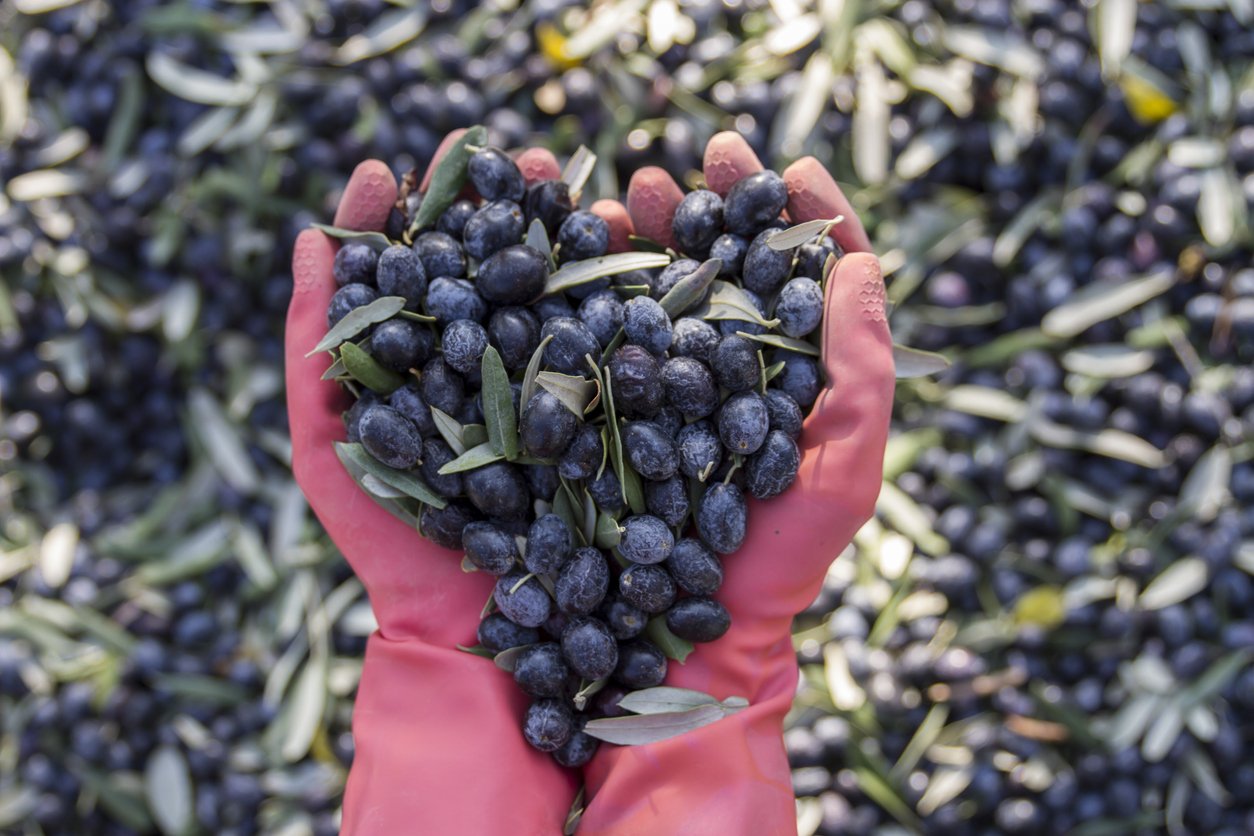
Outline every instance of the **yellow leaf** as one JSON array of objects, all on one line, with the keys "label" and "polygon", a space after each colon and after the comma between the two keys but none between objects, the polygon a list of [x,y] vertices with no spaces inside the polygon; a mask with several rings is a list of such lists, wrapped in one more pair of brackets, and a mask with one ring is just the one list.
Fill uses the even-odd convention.
[{"label": "yellow leaf", "polygon": [[1035,626],[1047,629],[1053,629],[1062,623],[1066,616],[1066,609],[1061,589],[1055,586],[1043,585],[1029,591],[1019,598],[1015,605],[1014,619],[1017,624]]},{"label": "yellow leaf", "polygon": [[567,39],[556,26],[548,22],[537,25],[537,39],[541,52],[548,60],[561,69],[570,69],[579,65],[578,59],[570,58],[566,49]]},{"label": "yellow leaf", "polygon": [[1174,114],[1178,109],[1178,105],[1167,93],[1145,78],[1125,72],[1120,79],[1120,85],[1124,93],[1130,112],[1140,121],[1144,123],[1158,122]]}]

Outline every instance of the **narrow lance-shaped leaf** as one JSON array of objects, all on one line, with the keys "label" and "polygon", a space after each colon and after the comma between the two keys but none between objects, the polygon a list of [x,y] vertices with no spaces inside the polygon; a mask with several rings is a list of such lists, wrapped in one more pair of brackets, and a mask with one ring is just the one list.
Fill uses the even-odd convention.
[{"label": "narrow lance-shaped leaf", "polygon": [[520,403],[524,409],[535,392],[536,382],[543,360],[544,349],[553,338],[551,334],[543,338],[530,359],[524,374],[524,378],[522,383]]},{"label": "narrow lance-shaped leaf", "polygon": [[[690,689],[667,686],[659,686],[629,693],[618,701],[618,706],[637,714],[652,714],[683,711],[704,705],[719,705],[723,704],[716,698],[706,693]],[[744,706],[743,699],[735,705],[736,710]]]},{"label": "narrow lance-shaped leaf", "polygon": [[349,460],[362,470],[374,476],[382,482],[403,492],[407,495],[439,509],[445,508],[447,504],[443,498],[436,494],[414,473],[391,468],[379,462],[368,453],[361,444],[353,443],[335,442],[335,449],[340,458]]},{"label": "narrow lance-shaped leaf", "polygon": [[684,711],[625,717],[603,718],[590,721],[584,726],[584,733],[603,741],[621,745],[641,745],[669,739],[717,721],[725,716],[723,707],[716,705],[704,705]]},{"label": "narrow lance-shaped leaf", "polygon": [[580,145],[576,152],[572,155],[563,171],[561,178],[567,185],[573,200],[577,200],[579,195],[595,167],[596,155],[586,146]]},{"label": "narrow lance-shaped leaf", "polygon": [[780,323],[778,319],[765,319],[754,303],[741,288],[728,282],[715,280],[712,285],[712,290],[705,304],[697,309],[695,315],[706,320],[732,320],[749,321],[771,329]]},{"label": "narrow lance-shaped leaf", "polygon": [[494,449],[490,443],[485,443],[469,449],[464,453],[443,465],[438,472],[441,476],[473,470],[504,458],[502,454]]},{"label": "narrow lance-shaped leaf", "polygon": [[392,242],[382,233],[375,231],[362,231],[336,227],[318,223],[311,223],[312,227],[331,237],[353,243],[365,243],[380,252],[391,246]]},{"label": "narrow lance-shaped leaf", "polygon": [[487,346],[481,364],[482,390],[481,394],[489,442],[494,450],[511,460],[517,457],[520,451],[517,422],[509,379],[500,356],[495,347]]},{"label": "narrow lance-shaped leaf", "polygon": [[1124,313],[1166,292],[1175,282],[1173,272],[1163,271],[1129,281],[1091,285],[1076,295],[1070,300],[1049,312],[1042,320],[1042,331],[1048,335],[1058,337],[1074,337],[1093,325]]},{"label": "narrow lance-shaped leaf", "polygon": [[430,407],[434,423],[439,433],[455,454],[460,455],[466,452],[467,447],[464,437],[464,428],[456,419],[436,407]]},{"label": "narrow lance-shaped leaf", "polygon": [[893,355],[896,377],[900,379],[923,377],[942,372],[950,366],[950,361],[941,354],[894,344],[893,349]]},{"label": "narrow lance-shaped leaf", "polygon": [[449,149],[437,165],[409,231],[412,238],[419,231],[434,225],[440,216],[456,199],[466,180],[468,163],[472,153],[467,146],[484,146],[487,141],[487,132],[483,126],[476,125],[469,128]]},{"label": "narrow lance-shaped leaf", "polygon": [[794,249],[814,239],[827,228],[843,221],[843,217],[839,216],[831,219],[816,219],[798,224],[781,231],[770,237],[766,243],[770,249],[780,251]]},{"label": "narrow lance-shaped leaf", "polygon": [[818,357],[821,353],[819,348],[804,340],[773,334],[753,334],[748,332],[738,331],[736,335],[762,344],[811,356]]},{"label": "narrow lance-shaped leaf", "polygon": [[318,352],[331,350],[353,337],[371,325],[390,319],[403,309],[406,301],[403,297],[396,296],[380,297],[369,304],[354,309],[332,327],[313,349],[304,356],[309,357]]},{"label": "narrow lance-shaped leaf", "polygon": [[404,379],[398,374],[380,365],[368,352],[351,342],[347,342],[342,345],[340,358],[348,374],[370,389],[381,394],[388,394],[403,385]]},{"label": "narrow lance-shaped leaf", "polygon": [[679,281],[663,296],[659,304],[673,320],[677,318],[702,299],[722,268],[722,260],[714,258],[706,261],[690,274]]},{"label": "narrow lance-shaped leaf", "polygon": [[570,263],[551,274],[546,284],[544,294],[551,295],[602,278],[639,269],[648,269],[666,266],[670,261],[670,256],[660,253],[636,252],[627,252],[608,255]]},{"label": "narrow lance-shaped leaf", "polygon": [[581,418],[596,401],[600,393],[599,383],[580,376],[545,371],[539,373],[536,379],[538,385],[556,397],[575,415]]}]

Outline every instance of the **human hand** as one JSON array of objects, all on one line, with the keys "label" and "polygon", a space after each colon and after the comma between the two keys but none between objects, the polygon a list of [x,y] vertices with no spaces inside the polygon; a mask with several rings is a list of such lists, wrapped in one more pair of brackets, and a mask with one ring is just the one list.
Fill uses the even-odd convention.
[{"label": "human hand", "polygon": [[[794,831],[796,821],[788,761],[782,742],[782,724],[797,686],[797,666],[789,632],[793,616],[814,601],[828,567],[872,513],[880,489],[895,379],[882,276],[865,231],[832,176],[811,156],[783,171],[789,194],[788,212],[792,223],[844,216],[831,235],[844,252],[827,278],[821,364],[827,380],[798,438],[802,461],[796,482],[783,494],[763,503],[750,500],[748,534],[741,548],[728,558],[726,580],[716,596],[731,614],[731,629],[716,642],[700,645],[682,665],[671,665],[666,685],[700,690],[720,699],[738,695],[750,700],[749,707],[723,720],[657,743],[627,747],[603,746],[585,771],[589,800],[579,834],[624,836],[674,834],[781,834]],[[638,170],[628,188],[627,207],[637,233],[671,245],[671,219],[684,193],[661,168]],[[704,166],[707,185],[722,196],[739,180],[763,168],[741,136],[730,132],[716,135],[705,149]]]},{"label": "human hand", "polygon": [[[525,742],[518,725],[529,698],[489,661],[457,650],[455,644],[474,645],[480,610],[495,580],[485,573],[467,574],[460,570],[461,554],[438,546],[380,507],[356,483],[334,453],[333,442],[346,438],[341,413],[350,404],[338,383],[320,379],[327,366],[326,355],[304,356],[327,331],[327,307],[336,288],[331,269],[338,243],[315,229],[300,233],[293,256],[294,289],[286,327],[286,376],[294,474],[313,510],[366,587],[380,628],[370,639],[354,711],[353,728],[356,754],[345,793],[343,835],[490,833],[545,834],[559,833],[575,792],[574,776]],[[397,196],[397,183],[385,164],[371,159],[358,166],[343,193],[334,225],[356,230],[382,230]],[[533,148],[517,160],[528,181],[558,177],[557,162],[549,152]],[[436,162],[462,131],[447,136],[437,152]]]}]

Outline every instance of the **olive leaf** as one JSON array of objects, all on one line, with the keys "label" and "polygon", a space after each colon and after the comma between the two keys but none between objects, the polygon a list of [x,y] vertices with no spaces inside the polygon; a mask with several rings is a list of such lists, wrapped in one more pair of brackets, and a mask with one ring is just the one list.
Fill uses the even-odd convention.
[{"label": "olive leaf", "polygon": [[606,742],[622,745],[641,745],[669,739],[717,721],[725,716],[724,709],[718,705],[703,705],[684,711],[625,717],[604,718],[588,721],[583,730],[585,734]]},{"label": "olive leaf", "polygon": [[559,489],[554,498],[552,512],[561,518],[573,536],[582,537],[582,529],[579,522],[583,512],[576,509],[568,492],[563,489]]},{"label": "olive leaf", "polygon": [[403,385],[404,379],[398,374],[380,365],[368,352],[351,342],[346,342],[340,348],[340,357],[349,375],[370,389],[381,394],[388,394]]},{"label": "olive leaf", "polygon": [[706,261],[690,274],[675,284],[660,300],[660,305],[673,320],[701,301],[718,275],[722,265],[721,259],[714,258]]},{"label": "olive leaf", "polygon": [[513,672],[519,655],[524,651],[528,649],[531,645],[520,645],[505,650],[495,655],[493,659],[497,667],[509,672]]},{"label": "olive leaf", "polygon": [[376,477],[369,473],[365,473],[360,480],[360,483],[367,492],[378,498],[391,500],[408,498],[405,493],[384,483]]},{"label": "olive leaf", "polygon": [[481,395],[489,442],[494,450],[512,461],[520,452],[517,422],[509,379],[500,356],[494,347],[488,346],[484,352],[481,364],[482,388]]},{"label": "olive leaf", "polygon": [[670,658],[682,664],[694,648],[692,643],[673,634],[667,625],[664,616],[660,615],[649,619],[645,632],[647,637]]},{"label": "olive leaf", "polygon": [[317,223],[311,223],[311,227],[318,230],[331,237],[353,243],[365,243],[380,252],[390,247],[393,243],[383,233],[375,231],[359,231]]},{"label": "olive leaf", "polygon": [[606,550],[614,548],[621,542],[622,530],[616,519],[602,510],[597,517],[593,539],[596,546],[601,549]]},{"label": "olive leaf", "polygon": [[919,378],[942,372],[950,366],[950,361],[942,354],[893,344],[893,357],[897,379]]},{"label": "olive leaf", "polygon": [[662,267],[670,263],[670,258],[667,254],[642,252],[629,252],[608,255],[569,263],[550,275],[543,294],[550,295],[602,278],[634,270]]},{"label": "olive leaf", "polygon": [[769,334],[752,334],[748,332],[738,331],[736,335],[766,345],[807,355],[817,357],[821,355],[820,349],[812,344],[806,341],[781,335]]},{"label": "olive leaf", "polygon": [[161,832],[167,834],[180,834],[186,832],[191,825],[194,814],[194,788],[187,762],[179,749],[170,745],[161,745],[150,756],[145,766],[145,792],[149,807]]},{"label": "olive leaf", "polygon": [[1041,322],[1042,331],[1050,337],[1075,337],[1093,325],[1124,313],[1166,292],[1175,284],[1174,271],[1166,270],[1130,280],[1091,284],[1045,315]]},{"label": "olive leaf", "polygon": [[436,407],[429,407],[437,430],[448,445],[458,455],[465,453],[467,448],[464,438],[464,428],[456,419]]},{"label": "olive leaf", "polygon": [[728,282],[715,280],[712,285],[712,290],[707,301],[696,310],[695,315],[707,321],[720,320],[748,321],[771,329],[780,323],[778,319],[765,319],[752,301],[741,288]]},{"label": "olive leaf", "polygon": [[465,183],[467,175],[467,166],[472,153],[467,146],[484,146],[487,141],[487,131],[482,125],[471,126],[450,148],[433,171],[428,190],[424,195],[409,230],[410,238],[414,237],[420,230],[432,226],[449,206],[454,202]]},{"label": "olive leaf", "polygon": [[461,570],[465,573],[471,573],[478,572],[479,568],[473,563],[468,555],[464,555],[460,563]]},{"label": "olive leaf", "polygon": [[353,337],[371,325],[384,321],[394,316],[402,310],[406,303],[405,297],[393,296],[379,298],[368,304],[354,309],[333,326],[312,350],[304,356],[309,357],[319,352],[334,349],[345,341]]},{"label": "olive leaf", "polygon": [[521,391],[520,403],[524,409],[535,392],[536,380],[542,364],[544,350],[549,342],[554,338],[551,334],[542,339],[530,359],[524,374]]},{"label": "olive leaf", "polygon": [[629,693],[619,700],[618,706],[636,714],[653,714],[684,711],[704,705],[722,706],[729,713],[735,713],[748,705],[748,701],[742,697],[733,696],[721,701],[710,695],[696,690],[667,686],[658,686]]},{"label": "olive leaf", "polygon": [[360,443],[335,442],[335,449],[342,462],[350,462],[359,470],[370,474],[385,484],[438,509],[444,509],[447,504],[443,498],[436,494],[414,473],[391,468],[374,459]]},{"label": "olive leaf", "polygon": [[347,374],[347,370],[342,359],[337,355],[332,365],[321,375],[321,380],[332,380]]},{"label": "olive leaf", "polygon": [[579,418],[596,407],[601,395],[601,387],[598,381],[589,380],[581,376],[569,375],[548,371],[538,373],[536,380],[539,386],[552,394],[575,415]]},{"label": "olive leaf", "polygon": [[665,246],[648,238],[633,234],[629,234],[628,239],[634,250],[657,253],[666,253],[667,249]]},{"label": "olive leaf", "polygon": [[763,374],[764,378],[768,383],[782,372],[786,364],[784,361],[779,361],[766,367]]},{"label": "olive leaf", "polygon": [[443,465],[438,471],[439,475],[448,475],[473,470],[504,458],[503,454],[495,450],[490,443],[483,443],[469,449],[459,456]]},{"label": "olive leaf", "polygon": [[457,650],[488,659],[495,659],[496,654],[479,644],[470,647],[459,645],[455,645]]},{"label": "olive leaf", "polygon": [[641,285],[614,285],[611,289],[628,299],[636,297],[649,295],[651,288],[649,285],[639,284]]},{"label": "olive leaf", "polygon": [[525,240],[526,245],[544,254],[551,270],[555,267],[552,245],[546,228],[540,218],[535,218],[531,223],[528,229]]},{"label": "olive leaf", "polygon": [[595,540],[597,531],[598,515],[596,504],[587,491],[583,489],[583,527],[582,531],[584,542],[591,545]]},{"label": "olive leaf", "polygon": [[612,385],[612,376],[609,368],[604,368],[603,373],[603,403],[607,420],[606,425],[609,434],[608,455],[616,475],[623,473],[623,450],[619,425],[617,420]]},{"label": "olive leaf", "polygon": [[400,317],[419,322],[428,323],[436,323],[437,321],[435,317],[414,311],[406,310],[402,310],[399,314]]},{"label": "olive leaf", "polygon": [[[489,439],[487,432],[486,426],[482,424],[469,424],[462,427],[462,439],[467,449],[486,443]],[[519,461],[521,457],[517,457],[514,461]]]},{"label": "olive leaf", "polygon": [[562,173],[561,178],[568,186],[572,201],[577,202],[579,195],[595,167],[596,155],[584,145],[580,145],[578,149],[572,155]]},{"label": "olive leaf", "polygon": [[843,215],[832,219],[818,219],[800,223],[776,233],[768,238],[766,244],[771,250],[781,251],[794,249],[816,238],[827,229],[843,221]]}]

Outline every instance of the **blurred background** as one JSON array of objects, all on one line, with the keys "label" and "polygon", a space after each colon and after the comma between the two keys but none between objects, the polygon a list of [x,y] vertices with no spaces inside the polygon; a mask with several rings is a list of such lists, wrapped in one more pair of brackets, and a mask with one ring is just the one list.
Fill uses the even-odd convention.
[{"label": "blurred background", "polygon": [[424,166],[447,129],[484,122],[500,145],[544,144],[565,155],[584,142],[601,157],[589,193],[613,197],[640,164],[660,164],[693,187],[707,137],[737,129],[774,168],[810,153],[830,166],[862,214],[888,274],[896,340],[945,354],[954,365],[937,378],[901,381],[878,514],[831,570],[823,594],[795,625],[803,676],[787,734],[802,834],[1242,834],[1254,832],[1254,423],[1254,3],[1249,0],[614,0],[594,3],[341,0],[7,0],[0,8],[0,832],[16,834],[333,834],[353,745],[348,728],[365,639],[375,625],[361,587],[313,519],[291,477],[280,358],[291,243],[311,220],[329,221],[341,185],[360,159],[379,156],[400,173]]}]

